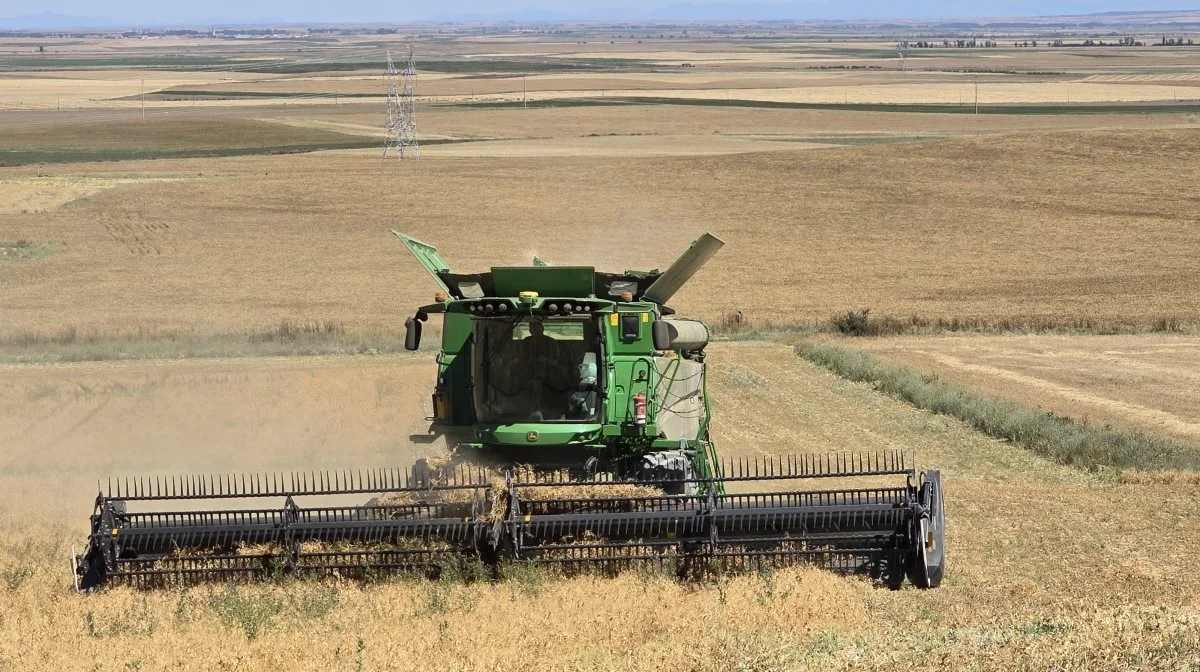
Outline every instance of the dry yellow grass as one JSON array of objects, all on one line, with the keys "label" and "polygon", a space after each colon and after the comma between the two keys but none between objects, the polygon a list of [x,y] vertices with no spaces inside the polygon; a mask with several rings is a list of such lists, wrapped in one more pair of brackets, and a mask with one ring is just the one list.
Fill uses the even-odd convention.
[{"label": "dry yellow grass", "polygon": [[141,665],[143,669],[355,669],[361,652],[364,669],[397,669],[416,659],[429,670],[494,669],[895,669],[935,658],[956,669],[1188,669],[1200,649],[1199,540],[1190,533],[1197,513],[1195,485],[1157,481],[1129,485],[1102,481],[977,434],[954,422],[910,408],[815,369],[781,346],[742,343],[713,345],[711,356],[718,445],[727,456],[905,447],[916,451],[922,466],[943,468],[949,493],[950,574],[936,592],[878,590],[861,581],[803,569],[740,577],[700,588],[633,573],[614,579],[592,577],[566,581],[521,573],[501,584],[298,584],[140,593],[122,588],[84,597],[72,593],[65,554],[81,541],[96,474],[185,470],[226,471],[337,465],[396,464],[411,456],[402,428],[419,425],[433,364],[409,357],[323,360],[226,360],[8,367],[0,433],[17,450],[0,456],[0,567],[6,578],[0,585],[0,663],[19,670],[110,669]]},{"label": "dry yellow grass", "polygon": [[183,179],[178,177],[138,177],[110,178],[101,176],[75,177],[46,177],[28,176],[0,181],[0,214],[15,214],[42,213],[59,208],[73,201],[91,196],[105,190],[128,184],[140,184]]},{"label": "dry yellow grass", "polygon": [[[534,139],[514,139],[433,146],[422,150],[423,154],[433,159],[446,158],[559,158],[566,157],[611,158],[685,156],[706,156],[760,152],[791,151],[828,148],[834,144],[823,144],[819,138],[804,141],[776,138],[715,136],[698,138],[692,135],[658,135],[651,137],[630,135],[622,136]],[[370,150],[348,150],[359,156],[368,156],[378,152]]]},{"label": "dry yellow grass", "polygon": [[27,109],[39,109],[46,110],[90,108],[131,107],[140,105],[140,101],[121,100],[138,96],[144,91],[149,95],[160,89],[222,81],[261,80],[270,79],[271,75],[252,74],[233,72],[154,72],[123,70],[81,71],[55,71],[51,73],[0,73],[0,110]]}]

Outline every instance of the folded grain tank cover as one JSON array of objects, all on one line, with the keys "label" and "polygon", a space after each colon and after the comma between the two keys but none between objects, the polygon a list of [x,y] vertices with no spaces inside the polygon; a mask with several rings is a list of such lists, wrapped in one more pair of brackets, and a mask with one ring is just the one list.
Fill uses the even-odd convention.
[{"label": "folded grain tank cover", "polygon": [[669,343],[669,350],[694,352],[703,350],[709,342],[709,329],[704,323],[698,320],[675,318],[664,318],[656,321],[653,328],[658,332],[665,330],[665,334],[655,333],[655,344]]}]

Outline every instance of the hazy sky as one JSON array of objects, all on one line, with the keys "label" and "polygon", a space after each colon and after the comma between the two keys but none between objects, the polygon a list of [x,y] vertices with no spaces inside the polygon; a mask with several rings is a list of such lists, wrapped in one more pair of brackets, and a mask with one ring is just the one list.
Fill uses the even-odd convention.
[{"label": "hazy sky", "polygon": [[35,3],[20,3],[15,0],[0,0],[0,17],[50,13],[136,24],[202,22],[215,20],[325,22],[396,22],[464,18],[513,18],[518,20],[543,18],[628,19],[777,19],[948,18],[1077,14],[1123,10],[1158,10],[1181,9],[1180,3],[1145,0],[1110,2],[1103,0],[1004,0],[986,3],[945,0],[912,0],[904,3],[886,0],[795,0],[788,2],[750,2],[698,0],[565,0],[558,2],[550,0],[442,0],[435,2],[364,0],[240,0],[208,0],[196,3],[181,2],[165,3],[160,0],[41,0]]}]

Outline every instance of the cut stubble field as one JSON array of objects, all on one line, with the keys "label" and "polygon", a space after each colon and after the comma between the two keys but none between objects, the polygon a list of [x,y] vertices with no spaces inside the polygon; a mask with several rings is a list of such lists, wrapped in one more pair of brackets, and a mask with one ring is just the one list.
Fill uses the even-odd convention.
[{"label": "cut stubble field", "polygon": [[854,345],[892,361],[899,362],[994,396],[1036,405],[1059,414],[1096,424],[1115,424],[1200,443],[1200,399],[1195,392],[1200,384],[1200,344],[1194,336],[1160,334],[1107,336],[1102,335],[910,336],[854,341]]},{"label": "cut stubble field", "polygon": [[[1188,321],[1200,311],[1193,250],[1199,248],[1190,185],[1200,180],[1191,156],[1200,136],[1181,130],[1042,133],[846,148],[833,152],[768,152],[728,156],[609,158],[462,158],[399,164],[350,153],[88,164],[49,171],[55,178],[192,176],[196,179],[125,184],[44,212],[9,214],[0,219],[0,240],[60,241],[63,251],[35,262],[8,266],[0,297],[1,335],[50,334],[66,327],[100,335],[162,330],[234,331],[292,320],[333,320],[353,329],[395,329],[407,312],[427,299],[432,286],[385,231],[395,227],[437,245],[456,268],[470,271],[498,263],[524,263],[537,254],[553,263],[582,263],[615,268],[653,268],[665,263],[705,229],[721,235],[729,243],[676,308],[715,321],[737,309],[759,327],[812,324],[849,309],[871,308],[875,314],[1002,321],[1022,318],[1145,325],[1167,316]],[[29,169],[8,169],[0,179],[36,180]],[[405,180],[405,190],[380,190],[380,180]]]},{"label": "cut stubble field", "polygon": [[[935,657],[954,669],[1094,669],[1098,666],[1158,668],[1191,664],[1200,641],[1195,525],[1197,490],[1183,485],[1122,485],[1063,467],[818,370],[778,344],[730,343],[711,347],[717,445],[728,456],[902,448],[914,450],[922,467],[941,467],[948,483],[950,574],[941,589],[890,591],[805,568],[764,573],[695,586],[647,574],[565,580],[525,572],[500,583],[320,582],[143,593],[120,588],[89,596],[72,594],[66,558],[69,547],[82,541],[95,475],[203,469],[208,472],[403,464],[417,452],[403,435],[421,428],[432,363],[413,357],[102,363],[7,367],[0,428],[7,444],[22,448],[3,457],[0,563],[7,573],[0,615],[0,639],[0,660],[18,670],[116,668],[133,664],[148,669],[264,668],[285,662],[290,669],[401,669],[415,659],[432,669],[808,669],[891,669]],[[513,627],[527,634],[513,643]]]},{"label": "cut stubble field", "polygon": [[[532,108],[420,106],[421,162],[379,161],[380,104],[327,99],[331,91],[370,95],[379,80],[354,64],[388,41],[352,38],[326,52],[340,61],[299,73],[290,42],[125,41],[64,43],[56,56],[127,69],[129,58],[164,65],[181,49],[202,72],[133,71],[7,72],[0,77],[0,108],[27,87],[42,108],[0,111],[0,146],[50,157],[0,171],[0,526],[0,670],[302,670],[499,669],[798,670],[911,668],[1059,670],[1200,668],[1200,496],[1195,477],[1071,468],[824,371],[768,337],[810,338],[834,316],[867,309],[880,324],[953,324],[980,331],[1035,329],[1056,335],[942,335],[853,340],[853,345],[943,379],[1079,419],[1198,439],[1196,330],[1200,329],[1197,119],[1187,108],[975,115],[908,111],[746,107],[778,99],[957,99],[977,68],[1008,97],[1092,92],[1105,101],[1194,89],[1195,50],[931,50],[911,56],[916,73],[849,69],[894,66],[891,42],[594,41],[528,36],[422,41],[421,52],[450,71],[423,79],[427,95],[513,97],[524,58],[546,61],[528,83],[533,98],[607,94],[610,87],[704,98],[702,102]],[[793,568],[694,584],[646,573],[574,578],[510,569],[503,581],[283,581],[267,585],[75,594],[66,557],[82,543],[98,479],[125,475],[403,467],[434,449],[411,438],[426,431],[434,353],[394,355],[403,320],[436,289],[388,231],[392,227],[436,245],[457,271],[543,260],[614,270],[663,267],[705,230],[728,244],[671,304],[681,313],[735,329],[708,349],[717,448],[726,457],[905,449],[946,477],[949,573],[937,591],[888,590],[811,569]],[[239,93],[228,100],[170,100],[170,89]],[[263,57],[264,73],[219,73],[235,60]],[[724,105],[725,88],[757,88],[760,100]],[[152,97],[145,123],[136,109],[143,74]],[[44,111],[66,92],[69,103],[108,109]]]}]

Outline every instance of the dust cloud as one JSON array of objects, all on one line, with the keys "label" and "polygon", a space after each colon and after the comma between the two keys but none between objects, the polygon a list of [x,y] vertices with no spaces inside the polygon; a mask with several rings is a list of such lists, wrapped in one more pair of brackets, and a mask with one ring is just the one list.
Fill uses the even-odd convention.
[{"label": "dust cloud", "polygon": [[144,475],[219,474],[332,469],[409,468],[417,457],[438,454],[442,446],[412,440],[427,434],[436,365],[429,356],[371,358],[285,358],[90,363],[7,367],[0,403],[0,516],[50,523],[65,521],[78,528],[86,521],[99,481]]}]

